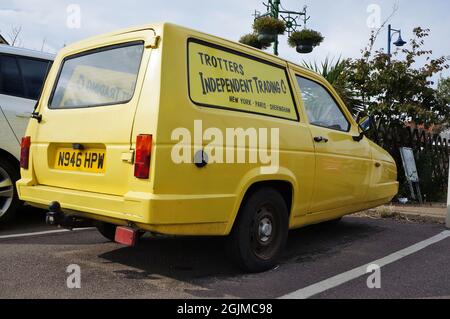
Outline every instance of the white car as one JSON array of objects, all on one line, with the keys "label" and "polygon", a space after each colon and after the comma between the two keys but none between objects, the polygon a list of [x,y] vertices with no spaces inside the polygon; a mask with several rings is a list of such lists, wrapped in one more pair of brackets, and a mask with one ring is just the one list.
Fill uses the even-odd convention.
[{"label": "white car", "polygon": [[0,222],[10,218],[21,205],[14,186],[20,175],[19,163],[20,159],[20,145],[21,139],[24,134],[29,120],[32,115],[36,101],[39,97],[46,76],[54,59],[54,55],[0,44]]}]

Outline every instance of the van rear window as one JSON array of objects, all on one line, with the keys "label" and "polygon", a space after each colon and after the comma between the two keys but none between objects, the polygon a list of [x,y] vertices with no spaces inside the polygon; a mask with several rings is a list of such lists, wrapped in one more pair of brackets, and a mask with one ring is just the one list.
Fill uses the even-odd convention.
[{"label": "van rear window", "polygon": [[129,102],[132,99],[135,89],[143,52],[143,42],[135,42],[124,45],[107,47],[66,58],[63,62],[58,79],[53,92],[49,105],[50,109],[81,108],[120,104]]}]

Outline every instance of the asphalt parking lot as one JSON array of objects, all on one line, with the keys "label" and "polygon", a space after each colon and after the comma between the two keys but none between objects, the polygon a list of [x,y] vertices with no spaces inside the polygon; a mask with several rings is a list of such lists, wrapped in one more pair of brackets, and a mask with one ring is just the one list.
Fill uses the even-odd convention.
[{"label": "asphalt parking lot", "polygon": [[[296,298],[304,297],[319,298],[450,298],[450,234],[443,225],[400,222],[395,220],[354,217],[346,217],[338,225],[320,225],[290,232],[287,249],[279,266],[268,272],[260,274],[243,274],[227,259],[223,249],[224,240],[215,238],[143,238],[137,247],[131,248],[108,242],[94,229],[81,230],[72,232],[53,232],[58,229],[44,225],[44,212],[26,207],[14,222],[0,226],[0,298],[279,298],[284,296]],[[367,282],[372,273],[358,274],[357,268],[374,262],[381,261],[380,280],[381,288],[368,289]],[[72,264],[80,265],[81,274],[81,288],[69,289],[66,282],[68,276],[67,267]]]}]

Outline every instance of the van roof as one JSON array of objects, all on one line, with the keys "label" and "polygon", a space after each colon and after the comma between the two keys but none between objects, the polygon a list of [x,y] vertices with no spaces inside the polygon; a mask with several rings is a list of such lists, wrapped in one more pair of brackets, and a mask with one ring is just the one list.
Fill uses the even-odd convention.
[{"label": "van roof", "polygon": [[11,45],[0,44],[0,53],[4,53],[19,56],[29,57],[34,58],[46,60],[53,61],[55,57],[55,55],[48,53],[38,51],[10,46]]},{"label": "van roof", "polygon": [[161,23],[156,23],[140,25],[121,29],[108,33],[103,34],[91,37],[86,39],[72,44],[65,48],[70,50],[72,45],[77,45],[82,44],[85,42],[98,41],[105,38],[138,31],[143,30],[149,30],[162,31],[165,27],[169,26],[173,28],[177,28],[182,29],[204,35],[214,37],[233,44],[238,45],[249,48],[259,53],[266,55],[272,59],[277,59],[284,62],[289,63],[308,72],[316,73],[296,63],[282,58],[261,50],[243,44],[236,41],[231,40],[210,34],[200,31],[178,25],[173,23],[167,22],[159,22]]}]

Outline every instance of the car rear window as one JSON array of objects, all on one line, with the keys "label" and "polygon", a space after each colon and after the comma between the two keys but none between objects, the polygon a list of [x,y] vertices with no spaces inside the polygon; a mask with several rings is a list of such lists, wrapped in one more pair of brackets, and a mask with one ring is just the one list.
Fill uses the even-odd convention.
[{"label": "car rear window", "polygon": [[39,96],[48,70],[51,63],[50,61],[18,56],[12,56],[0,55],[0,94],[36,100]]},{"label": "car rear window", "polygon": [[17,58],[17,60],[21,70],[23,79],[27,94],[26,95],[28,98],[36,100],[39,96],[42,89],[43,84],[51,62],[47,61],[42,61],[24,58]]},{"label": "car rear window", "polygon": [[81,108],[101,106],[127,103],[132,99],[135,89],[143,52],[143,42],[136,42],[118,46],[111,46],[73,56],[65,59],[62,65],[59,76],[49,103],[49,108],[54,109]]}]

